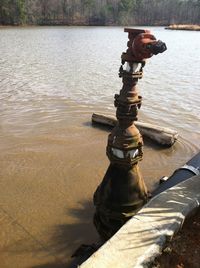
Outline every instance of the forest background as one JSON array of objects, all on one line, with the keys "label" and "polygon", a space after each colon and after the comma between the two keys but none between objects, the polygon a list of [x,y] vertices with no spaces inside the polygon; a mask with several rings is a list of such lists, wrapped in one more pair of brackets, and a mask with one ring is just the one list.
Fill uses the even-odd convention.
[{"label": "forest background", "polygon": [[187,24],[200,24],[200,0],[96,0],[98,1],[92,0],[0,0],[0,25],[152,25]]}]

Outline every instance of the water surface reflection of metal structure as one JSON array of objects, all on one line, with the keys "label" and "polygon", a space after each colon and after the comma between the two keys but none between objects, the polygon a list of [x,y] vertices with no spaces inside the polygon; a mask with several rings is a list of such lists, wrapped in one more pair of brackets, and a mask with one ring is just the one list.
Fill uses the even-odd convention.
[{"label": "water surface reflection of metal structure", "polygon": [[108,138],[107,150],[107,155],[110,161],[110,164],[101,184],[98,187],[94,195],[94,203],[96,207],[96,211],[94,217],[94,223],[100,235],[105,240],[109,238],[129,219],[148,201],[148,195],[146,187],[138,166],[138,161],[142,160],[143,153],[142,149],[143,143],[142,137],[139,131],[133,122],[137,120],[138,110],[141,106],[142,98],[138,93],[137,87],[138,79],[142,78],[143,70],[146,59],[151,57],[166,50],[166,45],[161,41],[156,39],[149,31],[144,30],[124,28],[128,35],[128,49],[121,55],[122,64],[119,70],[119,75],[122,79],[123,85],[120,94],[116,94],[114,104],[117,109],[116,116],[119,122]]}]

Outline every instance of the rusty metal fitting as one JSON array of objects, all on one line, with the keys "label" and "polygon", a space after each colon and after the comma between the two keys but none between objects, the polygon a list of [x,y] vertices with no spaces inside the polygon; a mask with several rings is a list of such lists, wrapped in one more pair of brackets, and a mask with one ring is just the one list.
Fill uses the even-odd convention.
[{"label": "rusty metal fitting", "polygon": [[145,64],[145,60],[150,57],[166,50],[166,46],[163,42],[159,41],[147,30],[129,29],[125,27],[125,32],[128,32],[128,36],[129,40],[127,44],[128,48],[122,55],[122,64],[119,70],[119,76],[122,77],[123,86],[119,94],[116,94],[114,103],[117,108],[116,115],[118,123],[109,136],[106,151],[110,163],[102,182],[98,187],[94,195],[94,203],[96,210],[94,217],[94,224],[101,237],[106,240],[109,238],[129,219],[147,202],[148,198],[147,190],[143,179],[140,173],[138,165],[138,161],[142,160],[143,152],[143,140],[141,134],[134,124],[137,119],[138,110],[142,102],[142,97],[138,95],[137,85],[138,79],[142,78],[143,68]]},{"label": "rusty metal fitting", "polygon": [[138,95],[137,85],[138,81],[139,80],[137,79],[142,77],[142,71],[143,65],[139,65],[139,71],[136,71],[139,63],[127,63],[127,70],[121,72],[120,76],[122,77],[123,86],[120,92],[120,94],[116,94],[114,104],[117,109],[116,116],[118,120],[123,119],[127,120],[127,118],[131,119],[132,121],[136,121],[137,119],[138,109],[140,109],[142,102],[142,97]]},{"label": "rusty metal fitting", "polygon": [[140,34],[133,40],[132,47],[132,52],[134,56],[135,60],[140,61],[144,61],[144,60],[149,58],[153,56],[153,54],[150,48],[150,46],[151,44],[156,42],[156,40],[155,36],[149,33],[142,33],[144,34]]},{"label": "rusty metal fitting", "polygon": [[122,125],[127,122],[129,123],[125,125],[131,125],[133,121],[137,121],[138,120],[137,115],[138,117],[138,108],[139,110],[141,106],[141,102],[137,102],[139,103],[129,104],[117,104],[117,108],[116,115],[117,119],[123,123],[119,124]]},{"label": "rusty metal fitting", "polygon": [[115,107],[120,107],[120,105],[125,106],[140,105],[141,107],[142,97],[143,96],[137,95],[139,94],[135,91],[128,91],[126,95],[124,94],[115,94],[115,99],[114,103]]},{"label": "rusty metal fitting", "polygon": [[137,61],[143,61],[153,56],[163,52],[167,49],[165,43],[159,40],[157,41],[154,35],[153,35],[149,33],[142,33],[144,34],[139,34],[134,40],[132,46],[132,51],[134,56]]},{"label": "rusty metal fitting", "polygon": [[126,52],[122,54],[122,62],[145,62],[145,60],[153,56],[163,52],[167,49],[166,44],[159,40],[156,40],[155,36],[150,33],[150,31],[146,30],[142,30],[125,28],[125,32],[128,32],[128,36],[129,40],[127,44],[128,48]]},{"label": "rusty metal fitting", "polygon": [[139,131],[133,123],[132,125],[123,127],[118,125],[114,128],[112,132],[109,136],[108,138],[107,151],[107,155],[112,164],[113,163],[126,166],[132,166],[137,163],[137,162],[142,160],[143,153],[142,148],[143,144],[143,140],[141,135]]},{"label": "rusty metal fitting", "polygon": [[[126,68],[124,71],[123,65],[124,67],[124,63],[120,66],[119,71],[119,75],[120,79],[122,77],[124,78],[141,79],[143,75],[143,68],[145,64],[145,62],[139,63],[131,63],[127,62]],[[140,64],[139,68],[135,68],[139,65]]]},{"label": "rusty metal fitting", "polygon": [[94,224],[102,239],[106,240],[116,233],[121,226],[127,222],[131,217],[135,215],[140,208],[147,202],[148,196],[147,190],[137,164],[130,168],[117,165],[111,163],[103,179],[103,181],[98,187],[94,195],[93,202],[96,207],[96,211],[94,217]]}]

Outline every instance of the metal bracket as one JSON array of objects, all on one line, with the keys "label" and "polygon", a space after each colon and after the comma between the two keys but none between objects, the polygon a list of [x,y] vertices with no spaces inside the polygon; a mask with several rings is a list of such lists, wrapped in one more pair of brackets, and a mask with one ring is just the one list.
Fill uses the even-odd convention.
[{"label": "metal bracket", "polygon": [[185,164],[185,165],[179,168],[180,169],[185,169],[190,171],[196,175],[199,175],[200,173],[199,167],[196,168],[193,166]]}]

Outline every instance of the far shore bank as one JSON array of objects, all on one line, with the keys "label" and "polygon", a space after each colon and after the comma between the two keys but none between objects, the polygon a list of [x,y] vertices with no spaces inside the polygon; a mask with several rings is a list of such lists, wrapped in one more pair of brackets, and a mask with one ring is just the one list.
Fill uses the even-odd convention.
[{"label": "far shore bank", "polygon": [[165,27],[165,29],[170,30],[180,30],[195,31],[200,31],[200,25],[184,25],[174,24],[172,25],[167,26],[169,27]]},{"label": "far shore bank", "polygon": [[69,27],[67,26],[72,27],[132,27],[130,28],[139,27],[163,27],[167,30],[176,30],[195,31],[200,31],[200,25],[174,24],[168,26],[164,25],[132,25],[130,26],[126,25],[108,24],[104,25],[104,24],[65,24],[58,24],[54,23],[56,24],[33,24],[9,25],[0,25],[0,29],[3,28],[12,28],[10,27],[16,28],[20,27],[21,28],[42,27],[49,26],[54,27],[59,26],[64,27],[62,26]]},{"label": "far shore bank", "polygon": [[133,25],[127,25],[109,24],[58,24],[54,23],[56,24],[27,24],[15,25],[1,25],[0,23],[0,28],[17,27],[35,27],[40,26],[42,27],[47,26],[51,26],[53,27],[58,26],[81,27],[132,27],[130,28],[139,27],[166,27],[166,25]]}]

